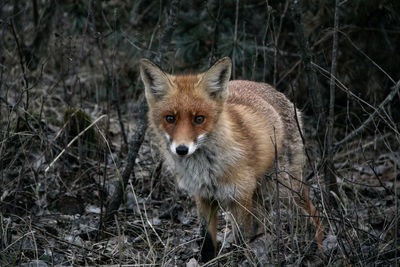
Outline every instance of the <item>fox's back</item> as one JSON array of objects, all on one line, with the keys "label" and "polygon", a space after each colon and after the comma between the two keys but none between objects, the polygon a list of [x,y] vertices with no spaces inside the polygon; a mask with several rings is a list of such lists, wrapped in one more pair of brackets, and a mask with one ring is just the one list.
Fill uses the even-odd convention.
[{"label": "fox's back", "polygon": [[234,104],[244,105],[250,107],[256,111],[269,115],[271,111],[271,108],[277,112],[283,120],[289,119],[294,118],[294,106],[287,98],[284,94],[278,91],[269,84],[249,81],[241,80],[235,80],[229,82],[229,95],[227,103]]}]

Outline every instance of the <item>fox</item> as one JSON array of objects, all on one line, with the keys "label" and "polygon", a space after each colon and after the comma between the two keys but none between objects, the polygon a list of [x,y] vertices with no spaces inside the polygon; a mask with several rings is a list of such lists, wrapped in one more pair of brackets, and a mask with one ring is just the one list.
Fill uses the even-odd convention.
[{"label": "fox", "polygon": [[277,162],[280,169],[284,169],[278,178],[285,195],[293,197],[303,213],[309,217],[316,229],[316,240],[321,251],[323,235],[319,212],[310,200],[308,188],[304,185],[302,172],[305,161],[305,155],[301,133],[303,126],[301,114],[286,96],[268,84],[242,80],[230,81],[232,65],[230,57],[223,57],[203,73],[174,75],[166,72],[147,59],[140,59],[140,75],[144,85],[145,96],[148,104],[148,121],[150,130],[154,133],[154,140],[161,152],[164,162],[175,173],[177,186],[194,197],[201,225],[201,234],[203,238],[200,254],[201,261],[206,262],[217,256],[217,235],[218,210],[222,208],[229,211],[237,225],[234,229],[234,237],[241,236],[238,240],[249,240],[254,234],[257,223],[254,217],[260,181],[268,173],[274,173]]}]

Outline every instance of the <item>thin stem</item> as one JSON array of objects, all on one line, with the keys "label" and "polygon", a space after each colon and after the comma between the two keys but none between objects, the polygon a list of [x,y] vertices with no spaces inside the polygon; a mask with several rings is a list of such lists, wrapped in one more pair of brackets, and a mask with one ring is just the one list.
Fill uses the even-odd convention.
[{"label": "thin stem", "polygon": [[327,150],[327,160],[325,168],[325,183],[329,191],[333,191],[338,196],[338,189],[335,174],[333,158],[334,157],[333,140],[334,114],[335,96],[335,81],[337,61],[338,35],[339,15],[338,13],[339,1],[340,0],[336,0],[335,3],[334,26],[333,35],[332,58],[331,72],[330,83],[330,93],[329,112],[327,126],[327,142],[325,147]]},{"label": "thin stem", "polygon": [[236,79],[236,66],[235,68],[236,62],[236,56],[237,38],[238,18],[239,8],[239,0],[237,0],[236,3],[236,11],[235,22],[233,46],[232,61],[232,78],[235,79]]}]

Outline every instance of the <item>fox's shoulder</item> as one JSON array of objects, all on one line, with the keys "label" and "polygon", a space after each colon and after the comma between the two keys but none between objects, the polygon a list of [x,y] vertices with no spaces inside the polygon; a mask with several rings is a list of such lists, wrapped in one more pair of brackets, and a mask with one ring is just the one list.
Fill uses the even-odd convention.
[{"label": "fox's shoulder", "polygon": [[287,110],[290,109],[291,104],[287,97],[282,93],[278,91],[272,86],[266,83],[262,83],[250,81],[240,80],[229,81],[229,96],[227,102],[230,104],[235,104],[248,106],[260,111],[265,111],[266,106],[270,106],[280,113],[282,108]]},{"label": "fox's shoulder", "polygon": [[257,98],[261,98],[265,100],[277,100],[282,98],[286,99],[285,95],[278,91],[272,86],[266,83],[256,82],[244,80],[234,80],[229,82],[229,97],[231,101],[240,99]]}]

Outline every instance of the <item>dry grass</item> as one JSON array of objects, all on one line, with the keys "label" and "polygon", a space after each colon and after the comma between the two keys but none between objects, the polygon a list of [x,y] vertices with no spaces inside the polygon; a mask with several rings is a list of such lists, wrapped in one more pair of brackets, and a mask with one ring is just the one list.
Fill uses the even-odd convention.
[{"label": "dry grass", "polygon": [[[90,25],[72,33],[73,18],[63,15],[61,3],[56,12],[56,20],[46,42],[39,46],[37,68],[28,68],[27,62],[21,65],[21,52],[14,39],[28,43],[32,38],[34,26],[31,20],[25,28],[16,27],[16,37],[12,31],[11,15],[6,10],[12,10],[11,2],[7,2],[2,6],[3,16],[1,38],[3,43],[0,68],[0,266],[82,266],[86,265],[159,266],[196,266],[200,247],[199,227],[193,200],[175,187],[173,179],[166,168],[159,168],[160,160],[155,146],[147,135],[136,162],[134,176],[127,187],[125,201],[111,222],[106,223],[102,220],[108,200],[121,176],[128,148],[121,132],[122,121],[128,141],[134,133],[141,89],[136,66],[140,57],[155,52],[150,38],[146,39],[142,35],[157,36],[159,29],[151,25],[121,33],[113,30],[113,21],[101,24],[110,33],[97,38]],[[336,196],[337,207],[323,203],[323,170],[316,168],[316,173],[312,173],[310,165],[319,167],[321,146],[318,142],[311,116],[307,117],[306,147],[311,156],[305,170],[313,202],[320,211],[324,224],[324,251],[318,253],[314,238],[315,229],[295,206],[282,201],[277,212],[275,183],[265,184],[264,207],[258,218],[263,224],[265,234],[247,244],[238,245],[233,242],[231,226],[225,216],[220,216],[218,236],[220,249],[217,258],[204,266],[233,266],[302,265],[321,266],[332,265],[397,266],[400,258],[399,243],[400,137],[398,123],[398,106],[389,103],[373,120],[365,133],[340,147],[334,158],[340,195]],[[338,86],[344,93],[350,106],[337,108],[335,135],[338,141],[363,123],[379,104],[375,99],[383,99],[370,92],[370,98],[360,97],[352,98],[349,87]],[[278,76],[292,79],[294,86],[302,90],[303,78],[292,71],[302,71],[293,55],[286,57],[283,52],[280,58],[283,62]],[[381,72],[374,69],[371,84],[379,84]],[[327,82],[326,74],[321,70],[319,79]],[[27,20],[26,9],[22,9],[23,22]],[[298,97],[303,101],[305,93]],[[82,18],[90,17],[86,12]],[[117,108],[122,111],[119,118]]]}]

